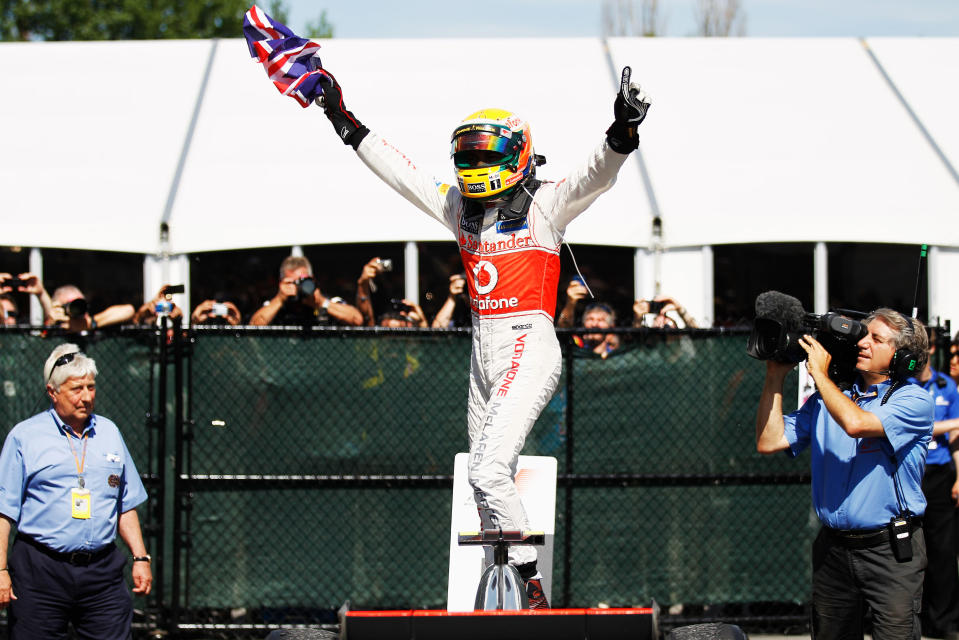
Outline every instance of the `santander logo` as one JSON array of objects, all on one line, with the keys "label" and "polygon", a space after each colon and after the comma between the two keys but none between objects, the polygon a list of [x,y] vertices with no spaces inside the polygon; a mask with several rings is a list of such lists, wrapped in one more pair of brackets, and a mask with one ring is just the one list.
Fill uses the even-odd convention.
[{"label": "santander logo", "polygon": [[498,272],[495,266],[490,261],[481,260],[473,267],[474,279],[476,290],[479,295],[484,295],[489,293],[496,287],[498,280]]}]

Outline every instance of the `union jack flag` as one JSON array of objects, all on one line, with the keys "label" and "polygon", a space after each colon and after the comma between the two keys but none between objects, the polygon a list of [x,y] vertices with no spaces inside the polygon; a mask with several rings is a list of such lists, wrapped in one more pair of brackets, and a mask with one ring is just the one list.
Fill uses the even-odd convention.
[{"label": "union jack flag", "polygon": [[318,52],[320,45],[310,40],[298,37],[289,28],[273,19],[257,5],[253,5],[245,14],[243,30],[251,55],[262,64],[267,74],[281,93],[294,98],[304,108],[310,106],[314,99],[323,93],[318,79],[324,74]]}]

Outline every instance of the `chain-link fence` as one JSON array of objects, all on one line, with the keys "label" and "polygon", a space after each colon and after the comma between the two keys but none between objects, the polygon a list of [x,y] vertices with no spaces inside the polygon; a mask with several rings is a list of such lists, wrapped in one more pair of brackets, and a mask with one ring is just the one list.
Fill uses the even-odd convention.
[{"label": "chain-link fence", "polygon": [[[160,586],[148,603],[157,623],[172,630],[250,628],[260,624],[333,623],[336,609],[348,599],[354,608],[446,608],[453,458],[467,447],[465,416],[470,346],[469,330],[195,329],[188,332],[126,331],[91,341],[85,347],[100,369],[97,412],[116,420],[151,491],[151,501],[142,512]],[[744,355],[745,331],[666,332],[619,329],[625,345],[604,360],[571,347],[570,332],[561,332],[565,365],[559,388],[530,433],[523,453],[557,457],[559,464],[553,586],[553,606],[645,606],[655,599],[672,621],[784,619],[800,623],[809,590],[809,547],[818,525],[810,507],[807,458],[765,457],[754,452],[754,418],[765,367]],[[5,430],[44,406],[41,364],[61,337],[31,332],[1,332],[0,341],[4,402],[0,410]],[[787,410],[796,406],[796,374],[786,387]]]}]

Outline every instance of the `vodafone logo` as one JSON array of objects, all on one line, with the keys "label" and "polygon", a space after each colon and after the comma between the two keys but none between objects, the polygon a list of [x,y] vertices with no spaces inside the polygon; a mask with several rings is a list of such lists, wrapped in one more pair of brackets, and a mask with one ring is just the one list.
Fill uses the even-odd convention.
[{"label": "vodafone logo", "polygon": [[495,266],[489,261],[480,260],[473,268],[475,288],[478,294],[483,295],[490,293],[496,287],[498,280],[498,272]]}]

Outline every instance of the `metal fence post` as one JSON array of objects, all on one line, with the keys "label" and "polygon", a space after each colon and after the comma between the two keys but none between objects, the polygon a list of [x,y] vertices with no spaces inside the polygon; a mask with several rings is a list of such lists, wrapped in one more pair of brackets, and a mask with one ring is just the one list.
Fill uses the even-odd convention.
[{"label": "metal fence post", "polygon": [[[567,336],[565,345],[566,389],[566,410],[565,421],[566,435],[565,472],[566,476],[572,478],[574,471],[574,435],[573,431],[574,421],[573,417],[574,409],[574,350],[571,345],[572,340]],[[566,482],[565,488],[564,555],[563,560],[564,572],[563,595],[563,607],[569,606],[571,595],[570,589],[571,581],[570,577],[571,569],[572,546],[573,498],[573,486],[572,482]]]},{"label": "metal fence post", "polygon": [[184,384],[183,375],[183,354],[180,318],[173,318],[172,323],[172,335],[174,378],[174,432],[173,479],[173,502],[172,568],[170,614],[170,632],[175,635],[178,629],[179,621],[181,581],[181,567],[180,558],[182,538],[181,513],[181,483],[184,416],[183,408]]},{"label": "metal fence post", "polygon": [[167,499],[166,488],[167,477],[166,450],[167,402],[168,380],[167,367],[168,355],[167,334],[169,318],[163,315],[159,320],[155,337],[158,351],[157,366],[157,403],[154,424],[157,430],[157,446],[156,455],[157,471],[156,502],[157,525],[156,534],[157,554],[160,558],[153,568],[156,600],[160,615],[158,626],[162,626],[165,611],[164,602],[164,576],[166,541],[166,503]]}]

